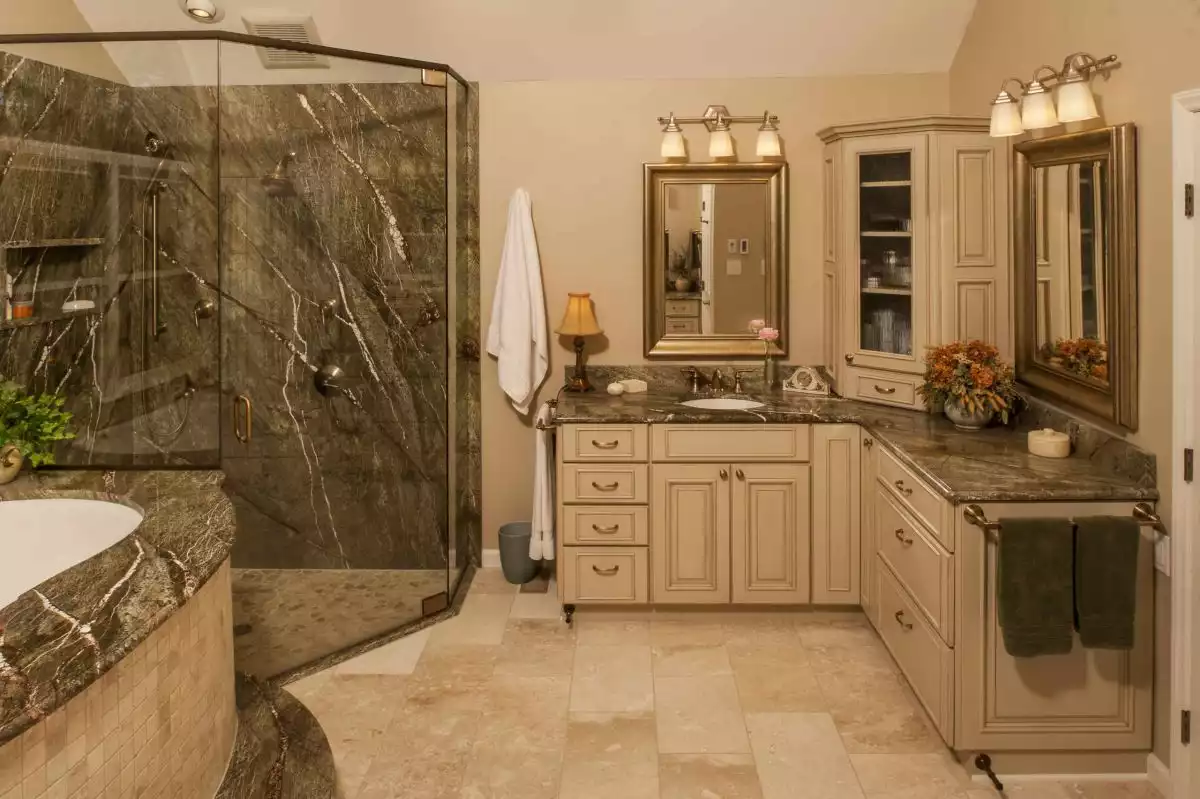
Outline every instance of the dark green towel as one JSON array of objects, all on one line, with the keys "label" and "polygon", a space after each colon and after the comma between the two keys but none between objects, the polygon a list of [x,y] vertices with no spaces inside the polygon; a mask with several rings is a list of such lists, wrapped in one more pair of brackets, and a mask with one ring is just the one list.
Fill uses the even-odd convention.
[{"label": "dark green towel", "polygon": [[1087,648],[1110,649],[1131,649],[1134,643],[1135,615],[1137,592],[1138,557],[1141,538],[1139,524],[1131,517],[1097,516],[1076,519],[1077,532],[1075,547],[1075,594],[1076,624],[1082,644]]},{"label": "dark green towel", "polygon": [[1070,519],[1040,518],[1000,518],[998,570],[998,595],[999,617],[1006,652],[1015,657],[1029,657],[1069,653],[1073,643],[1073,547],[1074,529]]}]

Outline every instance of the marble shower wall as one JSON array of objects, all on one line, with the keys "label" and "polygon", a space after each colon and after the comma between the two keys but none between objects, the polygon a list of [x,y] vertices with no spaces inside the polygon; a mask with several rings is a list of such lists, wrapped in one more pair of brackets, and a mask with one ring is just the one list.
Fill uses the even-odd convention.
[{"label": "marble shower wall", "polygon": [[478,126],[479,122],[478,85],[473,83],[469,89],[451,81],[451,90],[455,92],[456,134],[456,245],[457,333],[455,367],[457,373],[456,484],[457,515],[454,567],[461,569],[469,563],[481,564],[482,526],[482,467],[480,357],[481,352],[479,198]]}]

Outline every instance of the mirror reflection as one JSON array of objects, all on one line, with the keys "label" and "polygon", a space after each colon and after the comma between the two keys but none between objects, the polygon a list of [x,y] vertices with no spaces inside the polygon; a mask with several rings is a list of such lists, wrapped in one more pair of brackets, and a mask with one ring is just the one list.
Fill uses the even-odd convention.
[{"label": "mirror reflection", "polygon": [[770,201],[768,184],[761,182],[684,182],[664,184],[661,231],[664,291],[662,307],[658,311],[664,318],[664,336],[729,336],[749,333],[751,320],[769,320]]},{"label": "mirror reflection", "polygon": [[1107,159],[1088,161],[1035,168],[1034,172],[1035,190],[1034,194],[1036,237],[1036,358],[1041,364],[1090,381],[1108,384],[1108,324],[1106,304],[1109,257],[1107,247],[1110,212],[1107,206],[1109,171]]}]

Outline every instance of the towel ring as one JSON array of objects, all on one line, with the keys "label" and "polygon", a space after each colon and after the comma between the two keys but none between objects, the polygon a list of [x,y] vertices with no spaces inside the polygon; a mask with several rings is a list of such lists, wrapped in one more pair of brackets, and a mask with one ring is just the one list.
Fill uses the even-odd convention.
[{"label": "towel ring", "polygon": [[[1133,507],[1132,515],[1139,525],[1152,527],[1159,535],[1168,536],[1169,532],[1152,505],[1145,502],[1139,502]],[[981,507],[976,504],[968,504],[963,511],[963,517],[969,523],[982,529],[986,533],[998,535],[1002,526],[997,522],[989,520]]]}]

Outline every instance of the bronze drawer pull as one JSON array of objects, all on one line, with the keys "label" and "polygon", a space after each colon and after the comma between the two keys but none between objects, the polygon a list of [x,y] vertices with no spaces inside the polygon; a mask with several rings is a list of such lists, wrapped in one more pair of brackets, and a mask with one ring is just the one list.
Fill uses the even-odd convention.
[{"label": "bronze drawer pull", "polygon": [[899,610],[895,612],[894,616],[898,624],[906,631],[911,631],[913,628],[913,624],[908,622],[904,621],[904,610]]},{"label": "bronze drawer pull", "polygon": [[719,470],[719,475],[722,480],[728,479],[728,471],[723,468]]},{"label": "bronze drawer pull", "polygon": [[607,569],[602,569],[594,565],[593,564],[592,569],[597,575],[604,576],[615,576],[619,570],[619,566],[615,565]]},{"label": "bronze drawer pull", "polygon": [[871,438],[863,438],[863,446],[869,449],[873,446],[874,442]]},{"label": "bronze drawer pull", "polygon": [[910,537],[905,537],[903,528],[898,528],[894,531],[897,539],[905,546],[911,546],[915,541]]},{"label": "bronze drawer pull", "polygon": [[592,480],[591,486],[597,490],[602,491],[609,492],[617,490],[619,487],[619,482],[614,482],[602,485]]},{"label": "bronze drawer pull", "polygon": [[607,527],[601,527],[595,524],[591,524],[592,528],[596,533],[605,534],[613,534],[619,531],[619,525],[617,524]]},{"label": "bronze drawer pull", "polygon": [[901,479],[894,481],[894,485],[899,492],[905,496],[911,496],[913,493],[913,489],[905,487],[904,480]]},{"label": "bronze drawer pull", "polygon": [[594,447],[598,449],[609,450],[615,449],[619,443],[617,440],[609,441],[598,441],[593,439],[591,442]]},{"label": "bronze drawer pull", "polygon": [[737,478],[740,480],[745,480],[745,474],[742,469],[738,468],[735,473]]},{"label": "bronze drawer pull", "polygon": [[891,395],[896,393],[896,387],[890,387],[884,388],[874,383],[874,389],[877,393],[885,395]]}]

